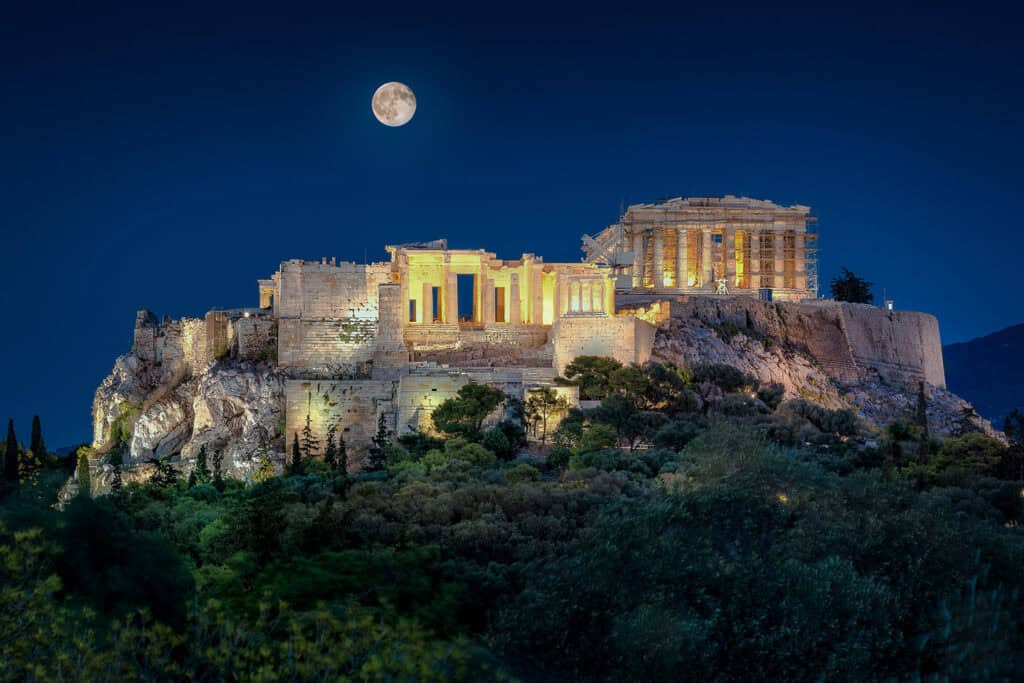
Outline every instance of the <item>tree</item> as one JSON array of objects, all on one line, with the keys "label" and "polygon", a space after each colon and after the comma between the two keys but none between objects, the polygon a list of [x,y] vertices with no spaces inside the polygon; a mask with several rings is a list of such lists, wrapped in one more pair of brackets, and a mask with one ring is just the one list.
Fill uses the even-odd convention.
[{"label": "tree", "polygon": [[831,293],[833,298],[838,301],[869,304],[873,303],[874,296],[870,290],[873,284],[857,276],[848,269],[843,268],[842,275],[835,278],[831,281]]},{"label": "tree", "polygon": [[118,441],[109,453],[109,462],[112,468],[111,489],[113,493],[118,493],[121,489],[123,484],[122,480],[123,452],[125,445],[123,441]]},{"label": "tree", "polygon": [[17,482],[19,478],[19,447],[15,433],[13,419],[9,419],[7,439],[4,460],[4,478],[10,482]]},{"label": "tree", "polygon": [[263,483],[277,475],[272,462],[266,444],[262,443],[260,449],[260,454],[257,469],[253,476],[253,481],[257,483]]},{"label": "tree", "polygon": [[178,472],[167,460],[163,459],[152,458],[148,461],[156,470],[149,482],[156,486],[170,488],[176,487],[179,479]]},{"label": "tree", "polygon": [[300,474],[302,471],[302,451],[299,442],[298,432],[294,433],[292,449],[292,460],[289,468],[291,473],[296,474]]},{"label": "tree", "polygon": [[337,440],[337,455],[338,469],[342,474],[347,475],[348,473],[348,460],[347,445],[343,437],[343,434],[339,433]]},{"label": "tree", "polygon": [[30,450],[41,466],[45,464],[47,452],[41,429],[41,422],[39,416],[37,415],[33,417],[30,442]]},{"label": "tree", "polygon": [[331,469],[335,469],[337,465],[337,452],[336,437],[337,425],[333,423],[327,427],[324,456],[324,461]]},{"label": "tree", "polygon": [[90,473],[88,452],[86,448],[80,448],[78,451],[78,461],[76,475],[78,487],[78,495],[86,497],[91,497],[91,473]]},{"label": "tree", "polygon": [[386,448],[390,443],[391,439],[391,433],[387,429],[384,415],[382,412],[378,418],[378,426],[377,431],[372,440],[373,444],[369,450],[369,456],[368,469],[371,471],[381,471],[385,469],[387,465]]},{"label": "tree", "polygon": [[302,447],[303,455],[307,458],[311,458],[315,456],[319,449],[319,441],[314,434],[311,425],[311,415],[307,412],[305,424],[302,433]]},{"label": "tree", "polygon": [[462,386],[457,393],[456,397],[445,400],[431,414],[435,426],[439,431],[452,435],[459,435],[475,439],[479,434],[483,422],[506,398],[504,392],[488,385],[475,383]]},{"label": "tree", "polygon": [[201,446],[193,469],[189,477],[188,484],[189,488],[199,484],[209,483],[211,478],[207,463],[208,458],[205,444]]},{"label": "tree", "polygon": [[213,485],[218,491],[223,492],[225,488],[225,483],[223,477],[223,450],[219,449],[214,453],[213,464]]},{"label": "tree", "polygon": [[571,383],[580,387],[580,398],[584,400],[602,400],[611,393],[611,374],[623,367],[620,362],[612,358],[597,356],[589,356],[585,355],[576,358],[565,367],[564,374],[565,378]]},{"label": "tree", "polygon": [[552,387],[543,387],[530,392],[525,405],[525,413],[528,419],[535,427],[539,426],[542,446],[546,444],[548,421],[553,416],[566,411],[569,406],[567,399],[559,395]]}]

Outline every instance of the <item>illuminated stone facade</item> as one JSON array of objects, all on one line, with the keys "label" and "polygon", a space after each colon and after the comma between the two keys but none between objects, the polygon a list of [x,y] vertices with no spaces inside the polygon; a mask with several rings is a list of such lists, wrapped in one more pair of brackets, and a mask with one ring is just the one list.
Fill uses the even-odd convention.
[{"label": "illuminated stone facade", "polygon": [[793,301],[817,298],[814,218],[810,216],[810,207],[799,205],[784,207],[768,201],[726,195],[722,198],[676,198],[657,203],[631,205],[619,221],[593,237],[585,236],[583,246],[588,262],[606,264],[616,272],[618,290],[635,294],[666,293],[723,293],[757,296],[763,299]]},{"label": "illuminated stone facade", "polygon": [[257,281],[262,315],[276,322],[276,366],[292,378],[286,382],[286,432],[289,440],[305,426],[306,416],[320,437],[332,423],[357,452],[367,447],[381,417],[391,432],[432,431],[431,410],[468,382],[485,382],[521,399],[534,387],[551,386],[557,373],[576,356],[585,353],[612,356],[625,363],[646,361],[653,341],[654,326],[631,315],[616,317],[614,280],[606,267],[591,263],[548,263],[532,253],[508,261],[482,249],[448,249],[446,240],[386,247],[391,262],[364,264],[289,260],[270,278]]}]

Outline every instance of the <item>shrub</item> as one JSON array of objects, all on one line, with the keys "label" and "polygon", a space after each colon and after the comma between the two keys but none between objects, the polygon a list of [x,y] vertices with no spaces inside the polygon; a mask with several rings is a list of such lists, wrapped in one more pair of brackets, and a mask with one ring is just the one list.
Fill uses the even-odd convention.
[{"label": "shrub", "polygon": [[485,431],[481,438],[480,445],[493,453],[499,458],[505,460],[510,460],[514,455],[510,441],[503,430],[500,427],[496,426]]},{"label": "shrub", "polygon": [[507,481],[512,482],[523,482],[536,481],[541,478],[540,471],[528,464],[524,463],[520,463],[506,470],[505,475]]}]

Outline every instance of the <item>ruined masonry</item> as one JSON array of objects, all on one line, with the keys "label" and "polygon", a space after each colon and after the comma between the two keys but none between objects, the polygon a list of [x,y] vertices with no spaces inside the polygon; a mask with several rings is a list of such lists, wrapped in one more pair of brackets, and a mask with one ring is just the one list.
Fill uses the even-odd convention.
[{"label": "ruined masonry", "polygon": [[[628,207],[618,223],[583,241],[582,263],[549,263],[531,252],[509,261],[481,249],[450,249],[445,240],[385,247],[390,261],[363,265],[333,259],[284,261],[270,278],[258,280],[258,307],[211,311],[203,317],[161,321],[145,310],[136,317],[134,345],[97,392],[94,408],[94,447],[109,448],[116,424],[133,421],[131,460],[193,455],[203,442],[229,448],[236,473],[247,474],[258,443],[272,442],[279,454],[308,421],[321,444],[328,425],[336,425],[357,460],[368,447],[381,417],[391,432],[432,431],[431,411],[468,381],[491,384],[521,399],[537,388],[551,385],[570,360],[582,354],[610,356],[628,365],[665,357],[673,343],[660,338],[681,326],[731,324],[751,335],[773,335],[812,357],[825,382],[856,383],[870,376],[907,387],[922,381],[939,390],[945,386],[936,318],[923,314],[817,300],[814,220],[806,206],[781,207],[771,202],[730,197],[680,199]],[[573,403],[577,400],[573,388],[560,388]],[[678,349],[682,363],[695,360]],[[803,389],[786,386],[793,396]]]}]

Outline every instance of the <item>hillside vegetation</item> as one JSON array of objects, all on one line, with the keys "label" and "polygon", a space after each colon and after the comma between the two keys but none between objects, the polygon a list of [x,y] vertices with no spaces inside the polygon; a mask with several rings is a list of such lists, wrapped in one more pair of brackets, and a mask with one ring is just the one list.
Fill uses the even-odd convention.
[{"label": "hillside vegetation", "polygon": [[[479,387],[466,389],[435,417],[446,438],[378,433],[369,471],[351,473],[342,441],[290,443],[287,469],[276,473],[268,456],[251,484],[223,478],[214,452],[183,473],[164,463],[149,483],[117,485],[109,496],[89,497],[87,467],[79,471],[83,491],[60,512],[51,507],[66,473],[52,457],[5,483],[0,516],[0,680],[251,681],[396,680],[774,680],[1011,678],[1024,665],[1022,640],[1024,417],[1011,421],[1008,446],[965,425],[961,434],[940,440],[929,435],[926,421],[909,416],[875,432],[852,413],[793,400],[726,365],[622,367],[608,359],[582,357],[565,374],[597,408],[570,411],[526,457],[525,428],[537,433],[561,407],[542,396],[523,405]],[[510,418],[488,428],[482,418],[495,401],[505,401]]]}]

